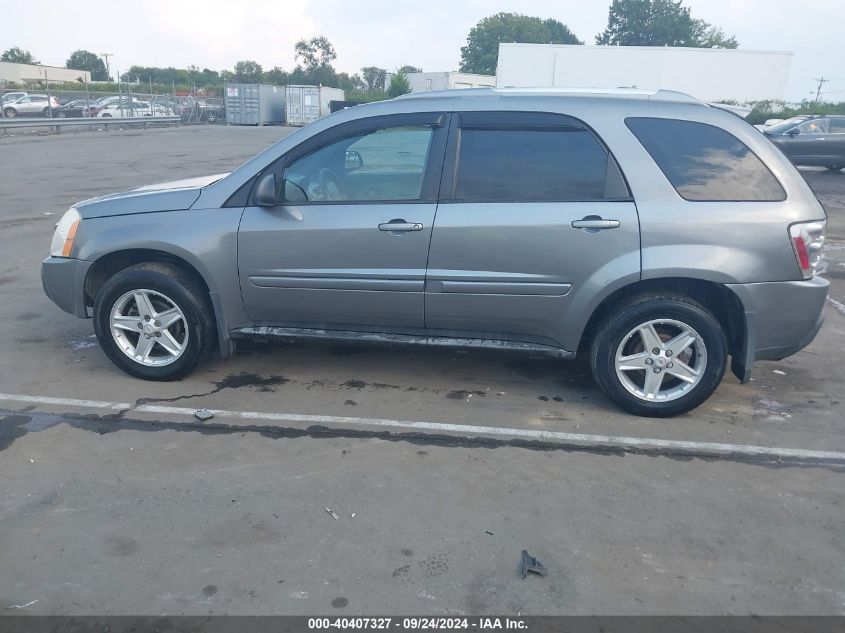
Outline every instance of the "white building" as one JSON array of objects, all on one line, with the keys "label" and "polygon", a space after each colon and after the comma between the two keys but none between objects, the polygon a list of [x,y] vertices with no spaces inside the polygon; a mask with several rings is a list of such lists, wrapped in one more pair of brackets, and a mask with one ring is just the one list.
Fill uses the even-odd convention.
[{"label": "white building", "polygon": [[603,46],[526,44],[503,44],[499,45],[496,85],[500,87],[614,88],[631,87],[642,89],[669,89],[684,92],[704,101],[734,100],[738,102],[785,99],[792,56],[790,52],[674,47]]},{"label": "white building", "polygon": [[496,77],[492,76],[457,72],[423,72],[419,73],[408,73],[406,76],[409,82],[412,92],[420,92],[438,90],[489,87],[496,87]]},{"label": "white building", "polygon": [[42,65],[0,62],[0,82],[13,82],[17,84],[32,84],[42,82],[76,82],[81,78],[83,82],[91,82],[91,75],[89,71]]}]

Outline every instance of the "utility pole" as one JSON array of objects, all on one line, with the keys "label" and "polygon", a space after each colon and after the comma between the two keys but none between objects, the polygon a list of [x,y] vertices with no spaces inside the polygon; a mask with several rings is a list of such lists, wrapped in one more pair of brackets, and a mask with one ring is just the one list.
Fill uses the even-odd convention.
[{"label": "utility pole", "polygon": [[114,55],[110,53],[100,53],[100,55],[105,61],[107,71],[107,75],[109,82],[111,79],[109,58]]},{"label": "utility pole", "polygon": [[815,101],[819,103],[821,91],[823,84],[830,81],[830,79],[827,79],[823,77],[819,78],[814,79],[819,82],[816,95]]}]

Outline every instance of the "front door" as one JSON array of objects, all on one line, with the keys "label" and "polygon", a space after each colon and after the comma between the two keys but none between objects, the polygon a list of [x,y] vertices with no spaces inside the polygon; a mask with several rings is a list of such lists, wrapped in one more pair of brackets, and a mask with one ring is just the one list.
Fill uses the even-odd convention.
[{"label": "front door", "polygon": [[470,336],[556,345],[572,351],[574,337],[567,337],[567,317],[579,293],[582,298],[625,276],[638,277],[640,269],[638,214],[616,162],[601,141],[581,122],[559,114],[501,112],[454,114],[440,203],[431,244],[426,290],[426,324],[432,334]]},{"label": "front door", "polygon": [[340,125],[312,137],[268,168],[276,174],[278,204],[274,207],[246,206],[239,229],[238,250],[240,285],[246,311],[257,324],[297,327],[386,331],[416,331],[424,326],[424,279],[445,141],[447,114],[427,113],[368,118]]}]

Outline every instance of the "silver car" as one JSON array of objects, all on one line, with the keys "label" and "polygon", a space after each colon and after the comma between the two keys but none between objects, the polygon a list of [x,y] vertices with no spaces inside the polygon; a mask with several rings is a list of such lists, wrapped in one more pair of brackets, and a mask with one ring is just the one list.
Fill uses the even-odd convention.
[{"label": "silver car", "polygon": [[53,109],[61,107],[55,97],[46,95],[39,95],[31,94],[12,101],[4,102],[2,106],[3,115],[7,118],[13,118],[19,116],[31,116],[35,115],[49,117]]},{"label": "silver car", "polygon": [[569,358],[588,355],[597,383],[611,400],[634,414],[665,417],[692,410],[716,390],[728,363],[741,382],[749,381],[754,360],[779,360],[807,346],[821,326],[828,282],[820,277],[826,213],[794,166],[768,139],[738,117],[678,93],[634,91],[591,92],[479,89],[414,95],[344,110],[296,131],[229,174],[145,187],[76,204],[59,221],[42,273],[45,292],[60,308],[84,318],[92,316],[100,346],[117,367],[147,380],[174,380],[186,375],[214,351],[227,358],[240,338],[326,339],[505,350]]}]

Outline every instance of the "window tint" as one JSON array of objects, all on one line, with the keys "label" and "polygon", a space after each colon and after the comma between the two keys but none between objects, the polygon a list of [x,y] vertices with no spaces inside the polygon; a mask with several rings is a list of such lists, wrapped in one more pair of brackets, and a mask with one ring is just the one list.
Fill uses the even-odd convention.
[{"label": "window tint", "polygon": [[845,134],[845,118],[830,118],[829,121],[829,128],[831,134]]},{"label": "window tint", "polygon": [[828,131],[828,126],[829,122],[828,119],[813,119],[803,123],[797,127],[798,133],[803,134],[811,135],[826,134]]},{"label": "window tint", "polygon": [[780,201],[785,199],[785,192],[773,175],[757,156],[744,144],[728,132],[710,125],[694,122],[669,119],[643,118],[627,118],[626,124],[639,140],[683,199],[694,201]]},{"label": "window tint", "polygon": [[433,131],[432,126],[404,126],[382,128],[362,133],[336,141],[294,161],[285,170],[282,187],[283,199],[289,202],[392,201],[416,200],[420,198]]},{"label": "window tint", "polygon": [[[608,170],[608,152],[587,129],[572,127],[477,127],[464,127],[461,133],[455,188],[455,199],[467,201],[540,201],[595,200],[605,198],[605,186]],[[628,196],[625,190],[621,197]]]}]

